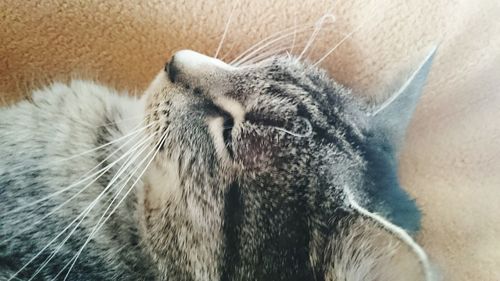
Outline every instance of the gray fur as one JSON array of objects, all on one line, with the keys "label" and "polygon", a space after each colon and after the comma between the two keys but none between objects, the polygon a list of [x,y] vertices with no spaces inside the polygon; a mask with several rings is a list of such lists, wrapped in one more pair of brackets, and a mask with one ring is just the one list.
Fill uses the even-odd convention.
[{"label": "gray fur", "polygon": [[[368,177],[370,167],[367,137],[373,129],[371,117],[362,101],[356,100],[347,89],[331,80],[324,72],[290,58],[273,58],[252,66],[230,69],[210,65],[194,70],[174,57],[166,72],[161,73],[141,99],[120,95],[92,83],[77,81],[68,86],[58,84],[34,94],[32,102],[26,101],[0,111],[0,213],[0,240],[0,281],[6,281],[84,210],[110,183],[127,158],[118,161],[132,146],[148,136],[152,138],[126,171],[134,176],[124,190],[132,191],[82,252],[68,276],[68,280],[222,280],[377,280],[374,274],[390,271],[398,264],[393,259],[403,248],[415,280],[425,280],[425,256],[413,253],[416,245],[399,227],[382,218],[368,216],[352,199],[373,212],[391,214],[399,211],[389,202],[383,202],[384,209],[377,209],[378,204],[371,204],[364,186],[384,188]],[[85,242],[115,194],[107,192],[64,245],[34,280],[52,280],[71,260]],[[114,161],[119,162],[75,198],[38,224],[33,224],[82,189],[84,184],[16,212],[12,211],[69,186],[97,165],[103,167]],[[54,243],[15,277],[28,281],[59,243]],[[134,136],[118,140],[142,124],[150,126]],[[111,142],[116,141],[111,145],[65,161],[59,161]],[[152,151],[158,151],[150,165],[141,163]],[[418,209],[404,205],[410,216],[418,216]],[[396,178],[396,171],[390,164],[385,172]],[[245,112],[241,121],[235,107]],[[397,280],[402,276],[396,274],[385,280]],[[63,280],[66,273],[63,269],[57,280]],[[383,237],[383,242],[373,240],[374,235]],[[366,275],[352,274],[363,269]],[[372,259],[377,256],[387,257],[378,261]],[[120,152],[112,154],[122,144]]]}]

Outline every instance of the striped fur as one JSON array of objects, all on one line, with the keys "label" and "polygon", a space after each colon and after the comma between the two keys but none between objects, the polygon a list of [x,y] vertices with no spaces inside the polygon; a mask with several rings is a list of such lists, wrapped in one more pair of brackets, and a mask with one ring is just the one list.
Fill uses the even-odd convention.
[{"label": "striped fur", "polygon": [[[406,233],[418,230],[419,212],[415,204],[400,188],[397,181],[396,146],[373,137],[381,128],[374,126],[366,104],[351,95],[349,90],[330,79],[323,71],[289,57],[272,58],[254,65],[236,68],[184,51],[175,56],[140,99],[118,95],[108,89],[86,82],[77,81],[68,86],[58,84],[34,94],[33,100],[0,110],[0,186],[1,204],[0,237],[5,243],[0,244],[0,281],[9,280],[14,275],[21,280],[28,280],[35,274],[35,280],[63,280],[70,267],[65,267],[83,246],[113,197],[112,190],[106,192],[67,241],[41,271],[36,272],[59,243],[53,243],[32,262],[31,258],[37,253],[111,185],[121,164],[127,166],[123,175],[130,173],[133,180],[123,186],[130,194],[120,193],[123,203],[89,242],[67,276],[69,280],[322,280],[326,281],[389,280],[430,280],[426,256]],[[37,204],[15,212],[19,207],[54,193],[78,181],[81,175],[96,166],[104,167],[114,161],[118,163],[85,189],[81,186],[58,194],[41,206]],[[120,158],[136,144],[149,137],[143,151],[136,154],[136,159]],[[58,161],[100,146],[114,141],[107,149],[96,150],[65,161]],[[79,192],[83,191],[47,218],[46,214]],[[146,151],[158,151],[148,164],[144,164]],[[145,130],[129,138],[123,138],[143,124]],[[391,196],[373,196],[374,190]],[[133,172],[143,168],[144,173]]]}]

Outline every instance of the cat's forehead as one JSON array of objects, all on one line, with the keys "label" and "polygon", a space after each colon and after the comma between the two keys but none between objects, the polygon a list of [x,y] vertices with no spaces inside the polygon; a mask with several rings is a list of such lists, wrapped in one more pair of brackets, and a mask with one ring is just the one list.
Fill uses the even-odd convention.
[{"label": "cat's forehead", "polygon": [[[329,103],[335,99],[328,101],[323,98],[329,95],[336,96],[339,89],[343,92],[342,86],[338,85],[322,70],[300,61],[293,57],[285,56],[277,56],[265,60],[256,64],[240,67],[228,74],[225,82],[226,88],[225,94],[238,100],[240,100],[244,103],[251,102],[258,105],[269,105],[274,104],[280,107],[285,108],[292,105],[304,109],[304,104],[308,104],[309,109],[305,110],[311,112],[312,107],[327,107]],[[317,109],[314,113],[320,113]]]}]

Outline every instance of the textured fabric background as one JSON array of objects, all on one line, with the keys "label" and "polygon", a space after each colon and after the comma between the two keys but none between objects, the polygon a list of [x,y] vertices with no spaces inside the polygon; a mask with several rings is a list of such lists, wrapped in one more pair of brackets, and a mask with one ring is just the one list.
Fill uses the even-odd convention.
[{"label": "textured fabric background", "polygon": [[[357,93],[374,96],[387,95],[392,87],[403,79],[402,74],[415,66],[432,44],[441,43],[424,95],[415,115],[402,156],[401,171],[402,182],[417,199],[424,212],[423,231],[418,238],[441,269],[446,280],[500,280],[500,10],[500,2],[493,0],[472,1],[468,0],[300,1],[215,1],[136,1],[132,0],[88,1],[60,0],[30,1],[0,0],[0,96],[5,103],[17,100],[29,89],[56,79],[65,80],[71,77],[91,78],[119,89],[139,93],[161,68],[173,51],[186,48],[193,49],[210,55],[214,54],[233,6],[233,16],[221,54],[228,61],[260,39],[275,32],[316,20],[330,8],[337,21],[325,27],[306,56],[315,61],[361,23],[366,24],[322,63],[337,79],[355,89]],[[301,53],[305,40],[297,36],[294,53]]]}]

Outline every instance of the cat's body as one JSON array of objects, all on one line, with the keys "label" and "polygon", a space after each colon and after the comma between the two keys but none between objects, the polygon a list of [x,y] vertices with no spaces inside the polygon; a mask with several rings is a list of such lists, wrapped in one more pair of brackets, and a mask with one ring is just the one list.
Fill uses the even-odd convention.
[{"label": "cat's body", "polygon": [[[144,105],[140,100],[117,94],[104,87],[95,85],[90,82],[76,81],[69,85],[57,84],[36,93],[32,102],[24,101],[0,112],[1,119],[0,132],[1,137],[0,154],[3,159],[0,164],[1,210],[3,214],[59,191],[78,182],[83,183],[58,194],[51,199],[2,217],[0,234],[3,241],[19,234],[7,244],[1,244],[0,280],[6,280],[53,239],[90,205],[105,188],[124,161],[120,156],[132,146],[132,142],[122,148],[120,152],[106,159],[110,154],[124,144],[126,140],[112,144],[108,147],[73,157],[131,133],[133,123],[139,124],[141,119],[131,119],[131,114],[144,114]],[[135,214],[136,196],[132,193],[81,254],[79,265],[72,269],[71,280],[153,280],[144,269],[147,264],[147,257],[138,244],[138,222]],[[51,264],[65,265],[79,250],[106,208],[112,193],[106,193],[67,242],[58,252]],[[72,230],[78,220],[46,250],[39,260],[29,267],[31,274],[20,274],[28,280],[37,268]],[[87,179],[81,175],[91,175],[116,160],[121,161],[92,183],[97,174]],[[90,182],[84,191],[53,214],[40,221],[50,211],[72,197]],[[136,167],[130,166],[124,176]],[[22,229],[27,230],[19,235]],[[86,173],[96,167],[91,173]],[[58,160],[72,158],[65,161]]]},{"label": "cat's body", "polygon": [[[107,89],[87,82],[77,81],[68,86],[58,84],[34,94],[33,100],[0,110],[0,209],[2,213],[0,223],[0,280],[28,280],[36,273],[34,280],[64,279],[69,268],[68,280],[339,280],[427,280],[431,278],[425,255],[404,230],[411,232],[418,230],[419,213],[414,204],[398,186],[395,153],[418,95],[397,98],[395,104],[405,111],[398,122],[387,122],[395,113],[391,105],[380,114],[372,114],[344,88],[330,80],[321,72],[286,58],[272,59],[255,66],[238,69],[190,52],[181,52],[173,59],[140,99],[115,94]],[[78,223],[78,227],[59,249],[60,244]],[[43,265],[55,249],[55,257]],[[101,228],[97,229],[98,222],[105,222]],[[36,202],[49,195],[49,200]]]}]

